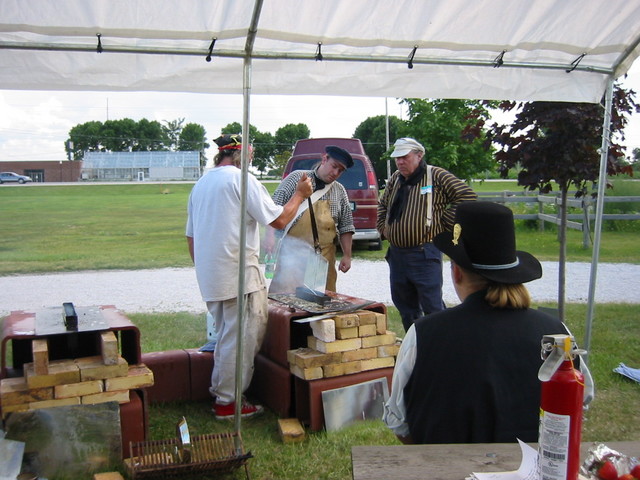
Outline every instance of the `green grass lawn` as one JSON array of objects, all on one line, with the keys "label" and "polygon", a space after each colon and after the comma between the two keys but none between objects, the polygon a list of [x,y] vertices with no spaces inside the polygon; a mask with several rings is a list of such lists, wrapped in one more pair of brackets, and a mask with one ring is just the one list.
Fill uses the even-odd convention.
[{"label": "green grass lawn", "polygon": [[[192,184],[133,184],[127,185],[100,185],[0,187],[0,203],[3,213],[0,217],[0,275],[27,273],[90,270],[99,269],[132,269],[191,266],[192,262],[187,251],[185,238],[186,206]],[[600,260],[604,262],[640,262],[640,244],[637,240],[639,222],[626,229],[603,229],[600,253]],[[524,221],[518,221],[518,248],[532,253],[542,260],[558,260],[557,229],[551,225],[541,232],[535,227],[527,228]],[[591,261],[592,249],[582,247],[582,233],[574,230],[568,230],[567,261]],[[385,251],[369,251],[366,246],[356,245],[353,258],[382,259]],[[485,182],[474,186],[477,190],[492,191],[511,185],[513,191],[517,188],[514,182]],[[278,183],[266,183],[267,189],[273,191]]]}]

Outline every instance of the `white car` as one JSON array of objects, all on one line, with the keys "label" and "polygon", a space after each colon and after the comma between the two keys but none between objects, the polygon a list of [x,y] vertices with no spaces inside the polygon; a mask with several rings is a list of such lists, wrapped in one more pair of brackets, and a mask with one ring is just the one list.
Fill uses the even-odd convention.
[{"label": "white car", "polygon": [[22,175],[17,174],[13,172],[0,172],[0,184],[7,182],[16,182],[22,184],[28,182],[32,182],[32,178],[28,176]]}]

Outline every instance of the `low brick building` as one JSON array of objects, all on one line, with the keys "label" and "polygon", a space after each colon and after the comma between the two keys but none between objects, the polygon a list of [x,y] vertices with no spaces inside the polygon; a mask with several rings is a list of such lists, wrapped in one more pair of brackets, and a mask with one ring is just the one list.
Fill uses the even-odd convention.
[{"label": "low brick building", "polygon": [[0,161],[0,171],[4,172],[8,171],[23,175],[30,176],[34,182],[76,182],[80,180],[83,161],[18,161],[4,162]]}]

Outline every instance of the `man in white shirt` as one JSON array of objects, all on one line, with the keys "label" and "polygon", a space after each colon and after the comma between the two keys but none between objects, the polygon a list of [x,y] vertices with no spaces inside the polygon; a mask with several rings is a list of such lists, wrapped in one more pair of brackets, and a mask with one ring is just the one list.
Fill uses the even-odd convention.
[{"label": "man in white shirt", "polygon": [[[215,167],[196,183],[189,197],[186,235],[190,254],[194,262],[198,284],[208,310],[213,317],[218,338],[215,350],[210,392],[216,399],[212,407],[217,419],[233,418],[235,410],[235,382],[236,348],[238,332],[238,313],[237,306],[240,241],[241,157],[242,140],[240,135],[226,134],[214,140],[220,149],[214,160]],[[248,388],[253,374],[254,360],[264,337],[268,316],[266,283],[258,264],[260,242],[259,224],[281,229],[293,218],[299,206],[312,192],[311,180],[306,177],[301,178],[291,199],[284,207],[276,205],[263,185],[250,173],[247,179],[245,266],[245,316],[242,392]],[[244,418],[262,412],[262,406],[249,404],[243,397],[241,413]]]}]

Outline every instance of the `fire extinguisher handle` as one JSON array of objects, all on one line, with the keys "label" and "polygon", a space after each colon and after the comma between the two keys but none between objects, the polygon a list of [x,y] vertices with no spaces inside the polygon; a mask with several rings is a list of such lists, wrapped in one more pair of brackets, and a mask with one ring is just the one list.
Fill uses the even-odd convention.
[{"label": "fire extinguisher handle", "polygon": [[556,348],[550,353],[544,361],[539,370],[538,375],[538,379],[544,382],[549,381],[554,374],[558,369],[564,360],[564,352]]}]

